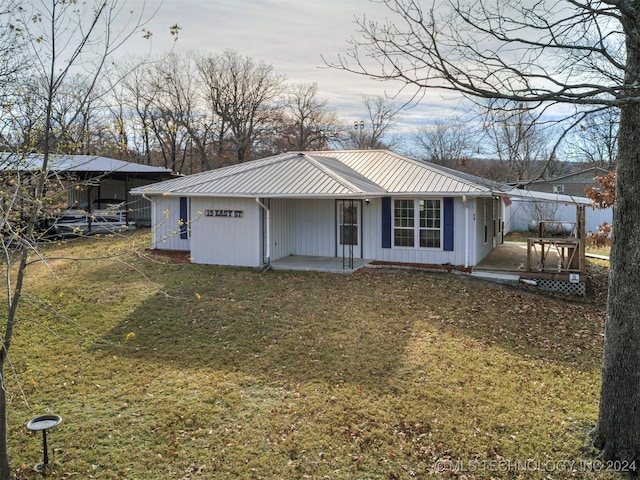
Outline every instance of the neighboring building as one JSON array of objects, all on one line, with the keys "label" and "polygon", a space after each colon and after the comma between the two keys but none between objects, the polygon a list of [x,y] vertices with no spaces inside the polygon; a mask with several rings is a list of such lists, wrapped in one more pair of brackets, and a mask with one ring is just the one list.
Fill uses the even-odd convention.
[{"label": "neighboring building", "polygon": [[592,167],[586,169],[549,178],[532,180],[524,180],[510,184],[516,187],[536,191],[581,197],[585,197],[585,189],[587,186],[598,187],[600,186],[595,177],[608,175],[609,171],[599,167]]},{"label": "neighboring building", "polygon": [[[609,171],[598,167],[594,167],[546,179],[525,180],[509,184],[515,187],[534,192],[542,192],[573,197],[585,197],[585,190],[586,186],[601,187],[595,177],[607,175]],[[507,214],[507,231],[527,231],[530,223],[542,220],[572,221],[575,217],[575,207],[570,203],[542,204],[533,200],[523,199],[515,199]],[[611,224],[613,217],[612,208],[602,209],[586,208],[585,232],[597,232],[598,227],[605,222]]]},{"label": "neighboring building", "polygon": [[[169,169],[122,161],[105,157],[88,155],[51,155],[48,166],[49,176],[63,183],[67,189],[67,201],[69,206],[88,204],[100,199],[107,199],[125,202],[127,209],[127,220],[141,226],[150,226],[151,221],[150,204],[145,198],[137,196],[132,199],[129,195],[130,189],[174,177],[174,173]],[[26,156],[4,153],[0,155],[0,170],[18,170],[27,172],[42,168],[43,155],[31,154]]]}]

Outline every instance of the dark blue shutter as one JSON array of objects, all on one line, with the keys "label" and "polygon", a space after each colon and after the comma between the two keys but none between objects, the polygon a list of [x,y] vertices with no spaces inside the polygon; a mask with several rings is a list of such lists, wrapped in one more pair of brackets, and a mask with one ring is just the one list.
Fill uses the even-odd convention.
[{"label": "dark blue shutter", "polygon": [[383,197],[381,200],[381,212],[382,216],[381,220],[382,240],[382,248],[391,248],[392,222],[391,201],[391,197]]},{"label": "dark blue shutter", "polygon": [[180,197],[180,239],[188,239],[188,202],[186,197]]},{"label": "dark blue shutter", "polygon": [[454,251],[454,199],[450,197],[443,198],[443,251]]}]

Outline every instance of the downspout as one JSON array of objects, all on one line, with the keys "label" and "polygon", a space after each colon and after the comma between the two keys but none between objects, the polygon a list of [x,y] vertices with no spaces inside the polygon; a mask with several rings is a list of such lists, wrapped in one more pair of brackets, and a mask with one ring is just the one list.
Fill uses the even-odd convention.
[{"label": "downspout", "polygon": [[266,271],[271,268],[270,261],[271,254],[270,249],[271,249],[270,226],[270,209],[256,197],[256,201],[260,207],[264,209],[266,213],[266,217],[265,221],[266,225],[265,229],[266,239],[266,252],[265,250],[266,263],[260,269],[260,271]]},{"label": "downspout", "polygon": [[463,195],[462,200],[465,207],[465,258],[464,267],[467,268],[469,267],[469,203],[466,195]]}]

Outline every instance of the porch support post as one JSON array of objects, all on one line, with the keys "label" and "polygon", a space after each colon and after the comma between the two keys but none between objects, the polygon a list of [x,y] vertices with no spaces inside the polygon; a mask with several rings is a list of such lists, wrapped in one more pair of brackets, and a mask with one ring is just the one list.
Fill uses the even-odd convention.
[{"label": "porch support post", "polygon": [[580,273],[586,273],[586,264],[585,253],[586,243],[585,224],[586,220],[585,213],[585,205],[577,205],[576,209],[576,213],[577,217],[576,220],[577,234],[579,242],[579,269]]},{"label": "porch support post", "polygon": [[465,258],[464,267],[467,268],[469,267],[469,247],[470,241],[469,236],[470,232],[469,219],[469,202],[467,196],[463,195],[462,199],[465,209]]},{"label": "porch support post", "polygon": [[264,209],[266,213],[265,224],[266,222],[265,228],[266,244],[265,249],[266,265],[270,265],[270,250],[271,246],[270,229],[270,209],[256,197],[256,201],[260,207]]}]

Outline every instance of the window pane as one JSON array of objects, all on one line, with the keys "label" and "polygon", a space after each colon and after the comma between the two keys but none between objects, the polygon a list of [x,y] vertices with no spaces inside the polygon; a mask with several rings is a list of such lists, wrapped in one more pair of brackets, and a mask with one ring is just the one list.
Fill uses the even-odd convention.
[{"label": "window pane", "polygon": [[427,248],[440,248],[440,230],[420,230],[420,247]]},{"label": "window pane", "polygon": [[428,199],[426,200],[421,200],[419,204],[420,224],[420,247],[425,248],[440,248],[441,211],[441,204],[440,200],[434,199]]},{"label": "window pane", "polygon": [[341,212],[341,222],[345,224],[357,224],[357,206],[351,206],[345,203]]},{"label": "window pane", "polygon": [[358,245],[357,226],[353,226],[343,225],[340,230],[340,245]]},{"label": "window pane", "polygon": [[402,247],[414,247],[414,229],[397,229],[397,227],[394,231],[394,245]]},{"label": "window pane", "polygon": [[402,228],[414,228],[414,205],[413,200],[394,200],[394,226]]}]

